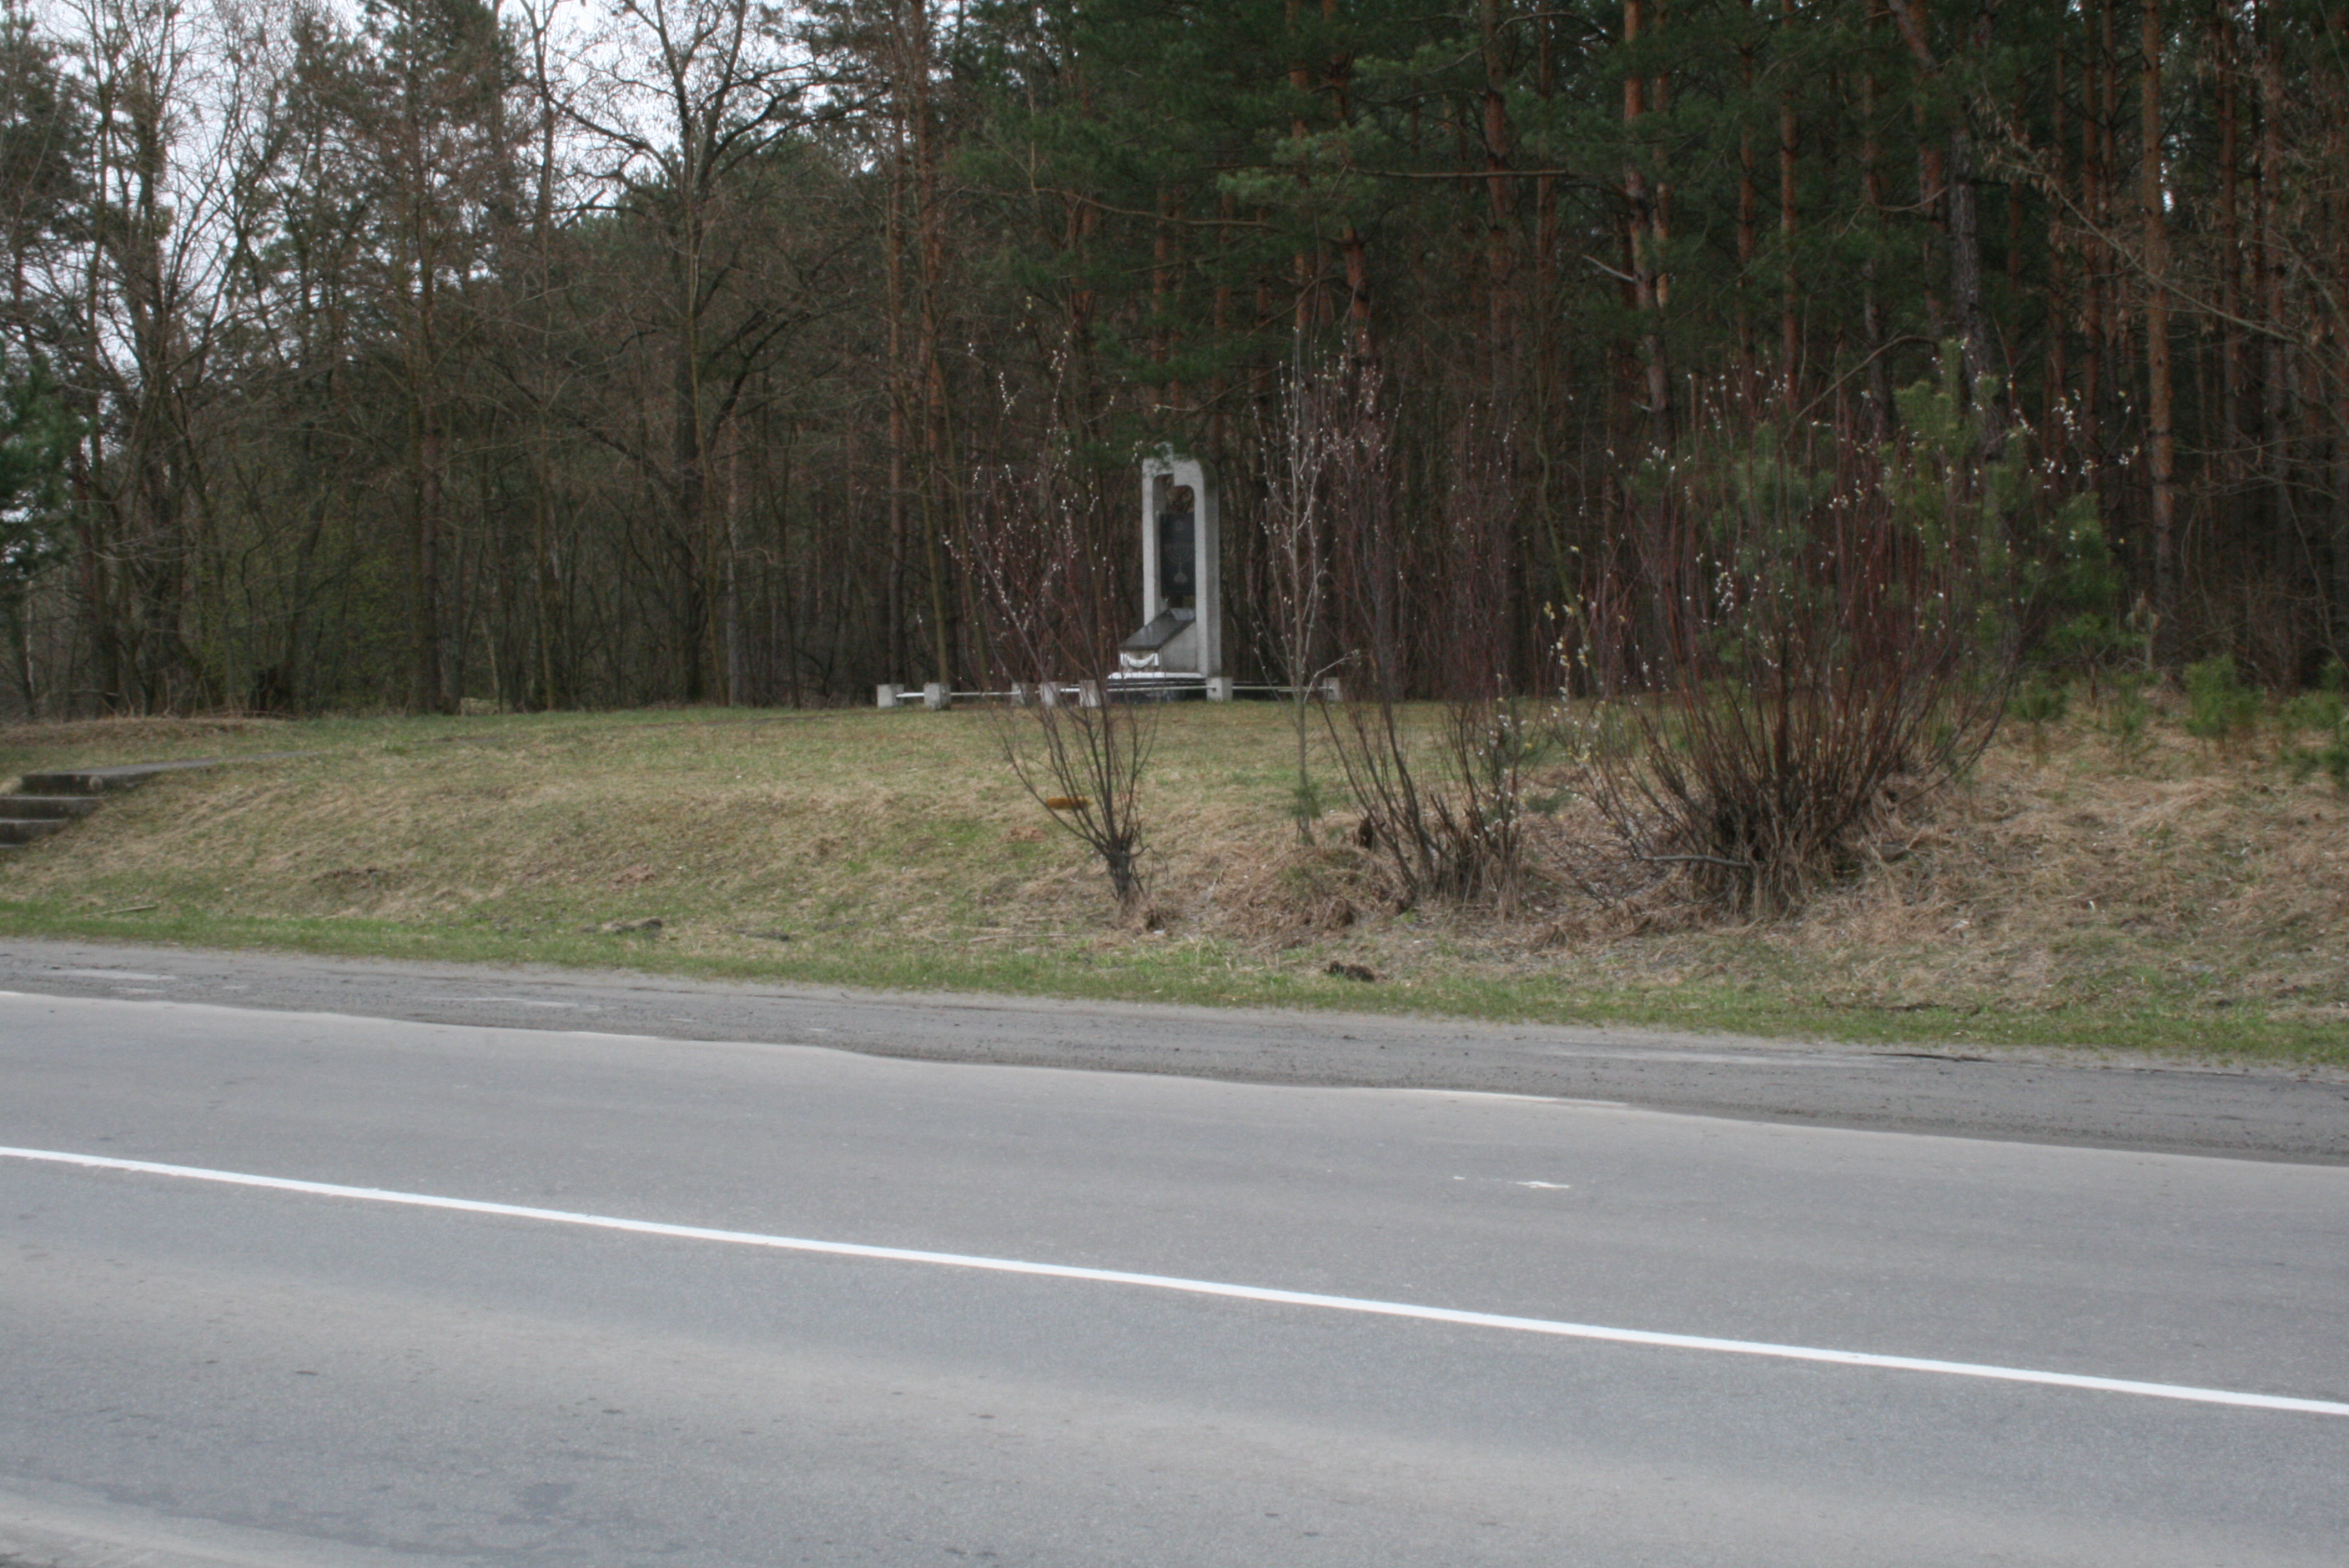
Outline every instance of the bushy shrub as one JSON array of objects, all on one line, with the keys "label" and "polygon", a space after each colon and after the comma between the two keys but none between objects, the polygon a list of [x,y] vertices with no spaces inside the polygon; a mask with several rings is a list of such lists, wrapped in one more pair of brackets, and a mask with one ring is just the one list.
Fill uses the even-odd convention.
[{"label": "bushy shrub", "polygon": [[2029,727],[2030,743],[2034,754],[2044,759],[2047,747],[2046,726],[2063,720],[2068,709],[2068,690],[2063,686],[2040,676],[2021,684],[2008,700],[2007,717]]},{"label": "bushy shrub", "polygon": [[2258,690],[2242,684],[2232,657],[2220,655],[2187,666],[2182,675],[2188,705],[2185,727],[2189,735],[2230,749],[2248,738],[2258,727],[2262,699]]},{"label": "bushy shrub", "polygon": [[1982,461],[1980,435],[1950,382],[1903,397],[1911,437],[1877,448],[1831,428],[1754,425],[1725,413],[1702,425],[1686,449],[1651,463],[1634,488],[1633,552],[1612,564],[1585,604],[1574,644],[1580,676],[1601,695],[1619,697],[1640,736],[1634,751],[1596,763],[1594,799],[1635,861],[1683,870],[1699,893],[1735,915],[1778,913],[1858,861],[1860,842],[1891,808],[1963,772],[1991,738],[2005,708],[2018,625],[2013,613],[2010,515],[2026,490],[2019,460]]},{"label": "bushy shrub", "polygon": [[[2344,670],[2337,660],[2327,667],[2320,688],[2300,694],[2279,709],[2278,725],[2285,742],[2283,759],[2301,780],[2322,769],[2341,789],[2349,790],[2349,704],[2344,698]],[[2313,733],[2316,743],[2305,747],[2292,744],[2302,735]]]},{"label": "bushy shrub", "polygon": [[2309,732],[2330,732],[2338,728],[2346,711],[2342,695],[2336,691],[2322,689],[2302,693],[2281,705],[2277,720],[2279,731],[2288,738]]},{"label": "bushy shrub", "polygon": [[2150,746],[2153,707],[2146,698],[2142,686],[2132,679],[2117,686],[2103,708],[2102,726],[2116,756],[2125,761],[2135,762],[2142,759]]},{"label": "bushy shrub", "polygon": [[2297,778],[2303,779],[2321,769],[2330,777],[2337,789],[2349,792],[2349,730],[2337,730],[2323,743],[2313,748],[2297,748],[2291,754],[2290,762]]}]

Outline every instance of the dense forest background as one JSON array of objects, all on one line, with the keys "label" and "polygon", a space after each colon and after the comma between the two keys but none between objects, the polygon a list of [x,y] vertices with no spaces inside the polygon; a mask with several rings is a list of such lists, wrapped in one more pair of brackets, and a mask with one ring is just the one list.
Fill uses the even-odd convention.
[{"label": "dense forest background", "polygon": [[874,681],[984,681],[989,652],[969,546],[998,477],[1055,463],[1088,475],[1101,548],[1127,558],[1135,452],[1171,440],[1223,472],[1232,648],[1267,669],[1286,584],[1267,517],[1299,362],[1374,368],[1392,446],[1393,582],[1432,682],[1450,604],[1493,621],[1519,678],[1537,681],[1559,614],[1644,516],[1640,476],[1671,455],[1803,428],[1857,450],[1935,408],[2005,486],[2016,551],[2045,554],[2063,601],[2033,623],[2045,658],[2164,665],[2225,653],[2271,686],[2308,681],[2349,645],[2349,12],[2341,0],[0,0],[0,590],[8,707],[29,713],[866,701]]}]

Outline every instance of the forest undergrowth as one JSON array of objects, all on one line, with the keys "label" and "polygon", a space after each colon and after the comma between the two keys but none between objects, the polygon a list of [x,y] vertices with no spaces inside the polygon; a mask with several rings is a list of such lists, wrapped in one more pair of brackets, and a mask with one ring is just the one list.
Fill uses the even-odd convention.
[{"label": "forest undergrowth", "polygon": [[[737,978],[1240,1005],[1333,1007],[1921,1044],[1951,1052],[2076,1047],[2330,1070],[2349,1065],[2349,802],[2287,713],[2249,712],[2217,727],[2186,699],[2109,695],[2027,710],[1955,785],[1888,809],[1847,871],[1790,913],[1735,920],[1671,868],[1632,867],[1567,762],[1529,770],[1524,879],[1509,900],[1409,901],[1347,810],[1333,808],[1298,842],[1291,717],[1276,704],[1167,708],[1144,793],[1144,898],[1122,913],[1092,857],[1010,777],[986,715],[696,710],[460,718],[150,719],[0,729],[0,776],[50,767],[215,754],[249,760],[160,780],[0,866],[0,932],[484,962],[610,965]],[[1409,710],[1433,738],[1442,710]]]}]

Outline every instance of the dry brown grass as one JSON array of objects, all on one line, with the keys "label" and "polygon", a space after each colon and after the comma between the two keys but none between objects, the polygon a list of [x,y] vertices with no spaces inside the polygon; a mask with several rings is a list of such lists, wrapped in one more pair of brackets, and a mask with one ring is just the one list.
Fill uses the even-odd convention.
[{"label": "dry brown grass", "polygon": [[[624,961],[630,953],[842,977],[881,964],[895,984],[930,972],[1048,990],[1116,970],[1127,993],[1267,998],[1274,982],[1309,987],[1332,959],[1369,965],[1382,980],[1344,995],[1497,1011],[1608,1013],[1784,1026],[1972,1027],[1964,1018],[2009,1019],[2008,1037],[2057,1037],[2079,1020],[2136,1018],[2187,1047],[2251,1016],[2349,1032],[2349,799],[2252,756],[2220,757],[2160,727],[2147,754],[2127,760],[2085,723],[2001,742],[1960,789],[1903,808],[1868,863],[1792,917],[1725,929],[1673,883],[1631,875],[1587,806],[1571,801],[1533,834],[1537,873],[1517,908],[1402,911],[1347,814],[1325,818],[1317,844],[1298,846],[1289,818],[1288,716],[1269,705],[1170,710],[1146,792],[1148,903],[1123,923],[1097,866],[1010,779],[982,715],[831,713],[777,722],[693,714],[417,721],[122,721],[0,732],[0,770],[236,750],[303,754],[161,779],[0,868],[0,905],[18,910],[16,929],[151,903],[160,912],[116,923],[126,936],[172,920],[179,934],[279,922],[315,945],[343,927],[478,934],[495,955],[532,956],[560,936]],[[578,934],[656,916],[658,937]]]},{"label": "dry brown grass", "polygon": [[231,738],[248,745],[255,738],[284,734],[296,727],[288,721],[268,717],[233,715],[192,717],[120,717],[35,723],[0,724],[0,752],[20,749],[49,751],[69,748],[89,748],[111,754],[125,748],[169,748],[177,755],[190,744]]},{"label": "dry brown grass", "polygon": [[1724,928],[1669,878],[1614,899],[1582,891],[1608,875],[1605,835],[1570,810],[1551,826],[1546,858],[1554,873],[1585,867],[1583,886],[1563,880],[1529,945],[1572,955],[1636,989],[1708,977],[1798,985],[1829,1008],[2062,1011],[2085,1006],[2260,1006],[2270,1017],[2349,1022],[2349,800],[2325,782],[2297,782],[2264,761],[2214,753],[2174,736],[2158,737],[2146,756],[2122,765],[2096,734],[2075,727],[2052,736],[2012,737],[1986,755],[1970,780],[1894,816],[1866,863],[1791,918]]},{"label": "dry brown grass", "polygon": [[1391,975],[1461,961],[1493,977],[1537,975],[1570,966],[1588,983],[1634,994],[1677,990],[1696,980],[1779,989],[1827,1011],[2061,1013],[2077,1009],[2168,1010],[2187,1025],[2233,1007],[2254,1008],[2268,1017],[2349,1026],[2349,800],[2324,781],[2296,781],[2260,756],[2220,754],[2164,731],[2142,756],[2124,762],[2089,725],[2003,741],[1961,786],[1905,807],[1877,837],[1868,861],[1792,917],[1724,927],[1676,878],[1647,879],[1622,863],[1609,832],[1584,803],[1571,802],[1534,834],[1535,890],[1508,918],[1486,908],[1398,913],[1377,863],[1347,843],[1342,821],[1327,824],[1324,843],[1300,851],[1265,819],[1185,821],[1185,841],[1218,842],[1234,868],[1202,898],[1203,868],[1162,885],[1159,903],[1190,923],[1263,954],[1340,947]]},{"label": "dry brown grass", "polygon": [[2141,768],[2116,771],[2075,735],[2040,759],[2012,745],[1989,758],[1973,787],[1955,794],[1917,829],[1915,851],[1826,898],[1780,938],[1823,963],[1849,965],[1853,999],[1889,1006],[1932,1001],[2058,1008],[2080,1004],[2086,985],[2139,999],[2174,992],[2181,981],[2210,1005],[2259,1003],[2299,1016],[2344,1017],[2349,931],[2349,806],[2329,784],[2294,783],[2269,766],[2213,757],[2180,740],[2164,740]]}]

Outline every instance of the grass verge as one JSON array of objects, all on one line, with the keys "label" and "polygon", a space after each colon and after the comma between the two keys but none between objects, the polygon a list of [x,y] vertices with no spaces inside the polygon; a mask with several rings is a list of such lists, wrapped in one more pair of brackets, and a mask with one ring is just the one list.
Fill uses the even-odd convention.
[{"label": "grass verge", "polygon": [[[659,712],[426,719],[116,721],[0,729],[0,772],[194,756],[244,758],[231,768],[163,778],[0,866],[0,935],[78,937],[475,963],[617,966],[708,978],[1442,1015],[1499,1021],[1601,1022],[1968,1049],[2020,1047],[2349,1068],[2349,808],[2326,782],[2296,782],[2267,756],[2218,754],[2167,732],[2116,750],[2093,718],[1993,751],[1968,787],[1907,826],[1883,859],[1795,919],[1730,929],[1706,924],[1663,889],[1626,903],[1597,903],[1560,874],[1512,911],[1393,911],[1336,817],[1315,846],[1294,843],[1285,713],[1244,704],[1170,709],[1146,791],[1154,919],[1120,926],[1102,877],[1010,779],[985,714]],[[1571,805],[1539,837],[1543,862],[1563,872],[1593,844]],[[1332,963],[1371,970],[1375,984],[1329,974]]]}]

